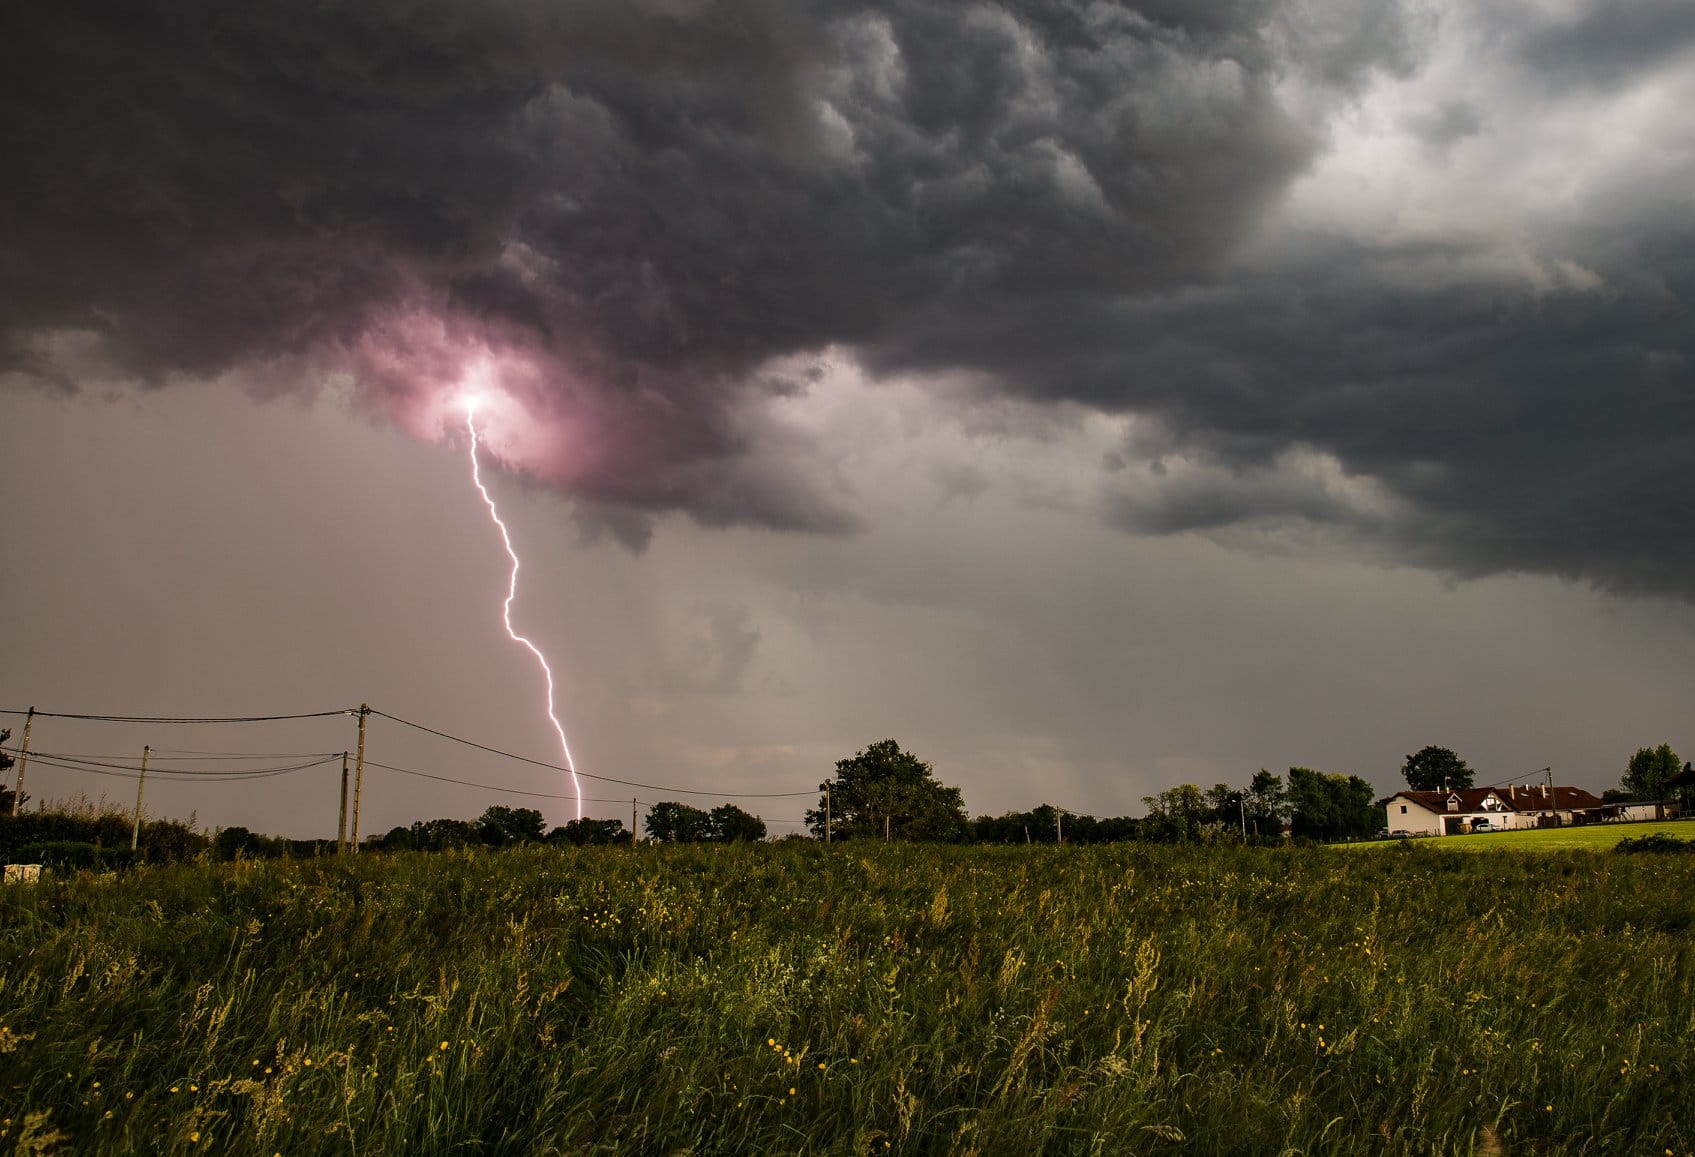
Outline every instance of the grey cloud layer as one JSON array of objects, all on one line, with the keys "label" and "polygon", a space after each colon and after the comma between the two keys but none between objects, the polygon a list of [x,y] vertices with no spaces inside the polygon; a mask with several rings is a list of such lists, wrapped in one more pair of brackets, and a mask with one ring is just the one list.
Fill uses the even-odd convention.
[{"label": "grey cloud layer", "polygon": [[[351,369],[371,401],[404,404],[414,367],[371,359],[367,338],[410,310],[536,361],[573,419],[592,423],[607,452],[562,484],[603,510],[594,526],[639,544],[644,512],[681,508],[703,521],[842,532],[856,524],[834,478],[757,417],[763,400],[809,384],[770,372],[772,362],[836,345],[876,372],[969,370],[1005,392],[1151,416],[1164,440],[1136,452],[1186,455],[1212,474],[1112,498],[1113,517],[1138,532],[1208,531],[1281,518],[1335,526],[1419,563],[1466,573],[1526,569],[1687,596],[1693,555],[1683,513],[1692,453],[1690,296],[1695,247],[1682,199],[1648,196],[1627,212],[1562,226],[1558,247],[1584,273],[1536,286],[1445,274],[1409,280],[1404,268],[1462,270],[1472,250],[1466,237],[1291,244],[1274,256],[1239,262],[1242,249],[1329,146],[1329,121],[1377,79],[1415,75],[1433,36],[1433,19],[1388,3],[828,4],[693,2],[427,4],[395,2],[299,9],[279,4],[53,5],[10,16],[0,55],[10,176],[0,189],[0,357],[38,379],[65,375],[65,332],[93,333],[119,370],[153,380],[274,366],[299,376]],[[1686,55],[1695,27],[1667,2],[1610,23],[1599,4],[1555,25],[1525,7],[1490,8],[1491,30],[1527,84],[1557,74],[1611,87]],[[1326,455],[1388,496],[1368,510],[1275,473],[1292,450]],[[1411,116],[1413,132],[1441,149],[1486,132],[1492,112],[1455,95]]]}]

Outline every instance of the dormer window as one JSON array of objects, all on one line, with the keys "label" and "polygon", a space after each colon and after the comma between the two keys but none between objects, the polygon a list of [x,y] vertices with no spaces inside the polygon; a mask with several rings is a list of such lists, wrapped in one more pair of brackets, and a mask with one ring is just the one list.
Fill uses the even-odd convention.
[{"label": "dormer window", "polygon": [[1458,811],[1460,804],[1458,796],[1450,796],[1447,801],[1447,811]]}]

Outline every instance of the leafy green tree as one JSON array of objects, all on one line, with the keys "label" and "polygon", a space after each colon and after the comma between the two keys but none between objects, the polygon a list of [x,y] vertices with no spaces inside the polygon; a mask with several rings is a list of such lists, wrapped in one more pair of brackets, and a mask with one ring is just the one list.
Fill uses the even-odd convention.
[{"label": "leafy green tree", "polygon": [[706,810],[673,801],[660,801],[651,807],[644,821],[647,833],[654,840],[671,843],[707,842],[713,838],[712,817]]},{"label": "leafy green tree", "polygon": [[767,830],[763,820],[734,805],[725,804],[713,809],[710,814],[711,837],[718,842],[755,842],[765,838]]},{"label": "leafy green tree", "polygon": [[1262,839],[1281,838],[1282,827],[1289,814],[1288,793],[1281,776],[1262,768],[1252,778],[1246,791],[1244,800],[1249,837]]},{"label": "leafy green tree", "polygon": [[540,842],[545,832],[545,819],[539,810],[528,808],[515,808],[503,806],[491,806],[478,818],[477,825],[483,843],[496,847],[510,844]]},{"label": "leafy green tree", "polygon": [[1381,814],[1374,804],[1374,791],[1370,783],[1357,776],[1339,773],[1322,773],[1306,768],[1292,767],[1288,774],[1292,835],[1324,840],[1366,836],[1380,826]]},{"label": "leafy green tree", "polygon": [[1670,791],[1668,782],[1682,771],[1682,766],[1679,757],[1668,743],[1663,743],[1654,748],[1639,748],[1630,759],[1621,778],[1621,787],[1633,801],[1656,801],[1666,798]]},{"label": "leafy green tree", "polygon": [[551,844],[590,845],[608,845],[630,843],[631,833],[625,832],[620,819],[599,820],[588,816],[582,819],[572,820],[548,833],[545,841]]},{"label": "leafy green tree", "polygon": [[440,818],[431,820],[414,822],[411,826],[413,845],[419,851],[440,851],[448,849],[474,846],[483,842],[479,825],[463,820],[447,818]]},{"label": "leafy green tree", "polygon": [[1410,787],[1418,791],[1433,791],[1473,787],[1473,770],[1453,751],[1444,747],[1427,746],[1406,757],[1403,774]]},{"label": "leafy green tree", "polygon": [[238,826],[220,829],[212,841],[212,850],[215,858],[221,861],[235,860],[238,856],[248,859],[271,858],[282,856],[284,850],[283,841],[254,833],[244,827]]},{"label": "leafy green tree", "polygon": [[1142,838],[1161,843],[1196,842],[1201,838],[1201,825],[1209,818],[1206,796],[1196,784],[1182,784],[1143,799],[1143,804],[1149,810],[1141,826]]},{"label": "leafy green tree", "polygon": [[[967,836],[968,822],[960,789],[936,782],[931,765],[904,751],[894,739],[887,739],[868,746],[853,756],[836,762],[836,777],[819,790],[829,791],[834,839],[882,839],[886,828],[893,838],[911,841],[957,842]],[[817,808],[806,813],[808,826],[821,839],[825,833],[825,799],[822,793]]]}]

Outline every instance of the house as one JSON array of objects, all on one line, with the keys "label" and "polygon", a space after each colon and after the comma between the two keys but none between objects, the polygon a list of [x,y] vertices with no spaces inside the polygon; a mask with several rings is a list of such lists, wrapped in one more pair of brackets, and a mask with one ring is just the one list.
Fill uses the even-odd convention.
[{"label": "house", "polygon": [[1600,822],[1607,809],[1602,800],[1583,789],[1558,785],[1551,791],[1544,785],[1512,785],[1501,787],[1466,788],[1443,791],[1402,791],[1381,802],[1386,814],[1385,827],[1392,832],[1406,832],[1413,835],[1450,835],[1482,830],[1498,830]]}]

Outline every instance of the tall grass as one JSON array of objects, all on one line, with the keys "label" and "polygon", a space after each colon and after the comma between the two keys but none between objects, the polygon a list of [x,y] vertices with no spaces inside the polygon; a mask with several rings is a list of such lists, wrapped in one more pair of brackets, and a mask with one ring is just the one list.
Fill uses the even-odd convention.
[{"label": "tall grass", "polygon": [[771,845],[616,849],[547,849],[160,867],[11,887],[0,893],[0,1142],[88,1152],[416,1153],[747,1152],[1689,1153],[1695,1007],[1690,938],[1695,868],[1672,856],[1445,856],[1414,849],[1358,858],[1327,851],[1115,845],[1080,849]]}]

